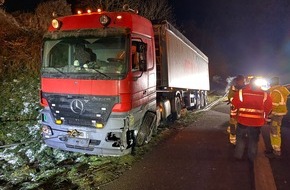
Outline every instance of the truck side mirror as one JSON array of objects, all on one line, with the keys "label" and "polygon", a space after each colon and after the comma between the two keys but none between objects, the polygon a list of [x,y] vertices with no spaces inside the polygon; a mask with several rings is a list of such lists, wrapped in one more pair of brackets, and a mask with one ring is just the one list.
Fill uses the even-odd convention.
[{"label": "truck side mirror", "polygon": [[140,66],[139,70],[142,71],[147,71],[147,64],[146,60],[140,60]]},{"label": "truck side mirror", "polygon": [[143,42],[138,42],[137,47],[137,52],[142,53],[147,52],[147,44]]},{"label": "truck side mirror", "polygon": [[146,60],[147,56],[147,44],[143,42],[139,42],[137,46],[137,52],[139,52],[139,62],[140,60],[139,65],[140,65],[139,70],[142,71],[147,71],[147,58]]}]

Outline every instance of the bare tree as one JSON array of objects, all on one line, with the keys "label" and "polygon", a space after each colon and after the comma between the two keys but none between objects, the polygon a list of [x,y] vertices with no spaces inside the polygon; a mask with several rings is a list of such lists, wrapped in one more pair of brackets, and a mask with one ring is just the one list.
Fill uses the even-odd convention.
[{"label": "bare tree", "polygon": [[[39,72],[40,52],[42,38],[43,34],[47,29],[53,17],[51,13],[55,12],[59,15],[63,15],[63,16],[71,14],[71,7],[64,0],[53,0],[49,1],[46,1],[38,5],[34,13],[26,13],[16,12],[11,15],[5,12],[4,10],[0,8],[0,42],[1,46],[0,51],[0,76],[8,71],[11,73],[16,73],[21,70],[25,70],[36,73]],[[173,10],[168,3],[168,0],[122,0],[71,0],[78,3],[78,7],[83,8],[90,8],[95,9],[100,8],[107,11],[122,11],[123,5],[128,4],[131,9],[139,10],[139,14],[151,20],[157,20],[155,19],[163,20],[165,19],[171,21],[173,17]]]},{"label": "bare tree", "polygon": [[62,15],[66,15],[71,14],[70,8],[71,7],[62,0],[55,0],[42,3],[36,9],[35,13],[29,13],[15,12],[12,14],[7,13],[0,8],[0,41],[1,47],[0,52],[0,76],[2,76],[1,74],[6,73],[5,76],[9,74],[13,74],[17,77],[17,74],[20,70],[25,72],[32,73],[39,73],[40,51],[42,38],[43,34],[47,29],[52,19],[52,12],[56,12]]},{"label": "bare tree", "polygon": [[139,0],[138,7],[140,15],[141,15],[149,19],[150,20],[167,20],[171,22],[174,21],[173,10],[171,6],[170,4],[169,6],[168,0],[157,0],[159,1],[153,0],[147,0],[145,1]]},{"label": "bare tree", "polygon": [[72,12],[76,13],[77,9],[83,9],[81,10],[91,9],[95,10],[99,8],[105,11],[121,11],[123,5],[129,3],[130,0],[67,0],[69,3],[73,5],[72,10],[73,8]]},{"label": "bare tree", "polygon": [[38,22],[38,26],[42,31],[46,31],[50,23],[53,18],[52,13],[53,15],[53,12],[57,13],[59,15],[63,16],[71,14],[71,9],[70,7],[65,1],[61,0],[55,0],[53,1],[49,1],[39,4],[35,11],[35,14],[37,18]]},{"label": "bare tree", "polygon": [[30,30],[38,32],[38,22],[37,18],[35,14],[31,12],[13,12],[12,14],[16,21],[19,26],[25,30]]},{"label": "bare tree", "polygon": [[[0,80],[10,72],[9,70],[13,70],[13,67],[17,64],[14,64],[18,61],[16,57],[20,54],[19,53],[14,51],[20,46],[22,38],[18,38],[26,31],[23,28],[12,15],[7,13],[2,9],[0,9],[0,28],[1,26],[0,35],[0,42],[1,46],[0,51]],[[6,73],[6,75],[3,74]]]},{"label": "bare tree", "polygon": [[[81,8],[79,9],[84,9],[89,8],[94,9],[101,8],[102,10],[109,11],[121,11],[123,6],[126,4],[128,4],[130,8],[134,10],[138,10],[139,14],[149,19],[150,20],[163,20],[174,21],[173,10],[171,6],[170,4],[169,6],[168,0],[145,0],[147,1],[141,0],[89,0],[77,0],[73,1],[68,1],[75,4],[76,8],[75,6],[74,9]],[[77,10],[73,10],[74,13]]]}]

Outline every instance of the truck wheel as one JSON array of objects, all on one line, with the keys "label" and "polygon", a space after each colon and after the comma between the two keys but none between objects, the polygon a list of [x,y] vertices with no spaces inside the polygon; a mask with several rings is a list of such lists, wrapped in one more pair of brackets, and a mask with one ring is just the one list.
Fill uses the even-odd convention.
[{"label": "truck wheel", "polygon": [[204,102],[205,108],[208,104],[208,98],[206,93],[204,96]]},{"label": "truck wheel", "polygon": [[154,117],[151,128],[150,130],[152,135],[149,136],[156,136],[158,131],[157,121],[157,117],[155,113],[154,116]]},{"label": "truck wheel", "polygon": [[201,107],[201,98],[199,93],[197,93],[196,100],[195,110],[196,109],[200,109]]},{"label": "truck wheel", "polygon": [[179,119],[181,116],[181,101],[179,97],[175,97],[175,106],[174,104],[175,108],[174,113],[172,114],[174,114],[176,119]]},{"label": "truck wheel", "polygon": [[155,129],[157,133],[156,124],[156,115],[152,112],[147,112],[144,117],[143,121],[138,132],[136,139],[136,144],[137,146],[141,146],[150,141],[154,132]]},{"label": "truck wheel", "polygon": [[203,108],[205,107],[205,97],[203,93],[201,93],[200,98],[200,107]]}]

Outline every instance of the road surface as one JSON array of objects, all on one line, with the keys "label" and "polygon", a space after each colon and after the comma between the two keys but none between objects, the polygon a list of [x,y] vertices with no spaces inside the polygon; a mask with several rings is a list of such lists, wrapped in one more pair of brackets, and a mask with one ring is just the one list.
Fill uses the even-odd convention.
[{"label": "road surface", "polygon": [[115,190],[119,189],[130,190],[146,190],[150,189],[155,190],[187,189],[210,190],[248,190],[252,189],[275,190],[276,188],[269,161],[263,154],[265,147],[264,141],[262,137],[259,146],[259,152],[257,162],[253,169],[246,159],[242,161],[238,161],[233,158],[234,147],[228,141],[228,136],[226,132],[229,118],[229,107],[224,103],[220,103],[212,109],[201,114],[204,114],[195,122],[184,128],[173,130],[171,136],[145,155],[143,159],[133,165],[131,169],[127,171],[117,179],[112,182],[99,187],[102,190]]},{"label": "road surface", "polygon": [[[281,147],[282,153],[281,159],[271,159],[270,162],[277,188],[277,190],[289,190],[290,188],[290,112],[288,112],[288,113],[283,119],[282,125],[281,129],[282,143]],[[264,139],[266,146],[266,147],[270,147],[269,130],[270,130],[269,126],[264,126],[266,127],[262,128]],[[287,105],[289,111],[290,109],[290,98],[288,98]]]}]

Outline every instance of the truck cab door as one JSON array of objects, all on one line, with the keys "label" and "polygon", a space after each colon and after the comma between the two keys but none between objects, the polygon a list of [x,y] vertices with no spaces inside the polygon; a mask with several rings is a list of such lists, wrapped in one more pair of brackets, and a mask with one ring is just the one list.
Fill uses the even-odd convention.
[{"label": "truck cab door", "polygon": [[146,61],[147,55],[147,44],[143,42],[140,40],[132,40],[131,53],[131,70],[133,79],[132,82],[132,106],[133,108],[146,104],[148,101],[148,80],[147,63],[147,59]]}]

